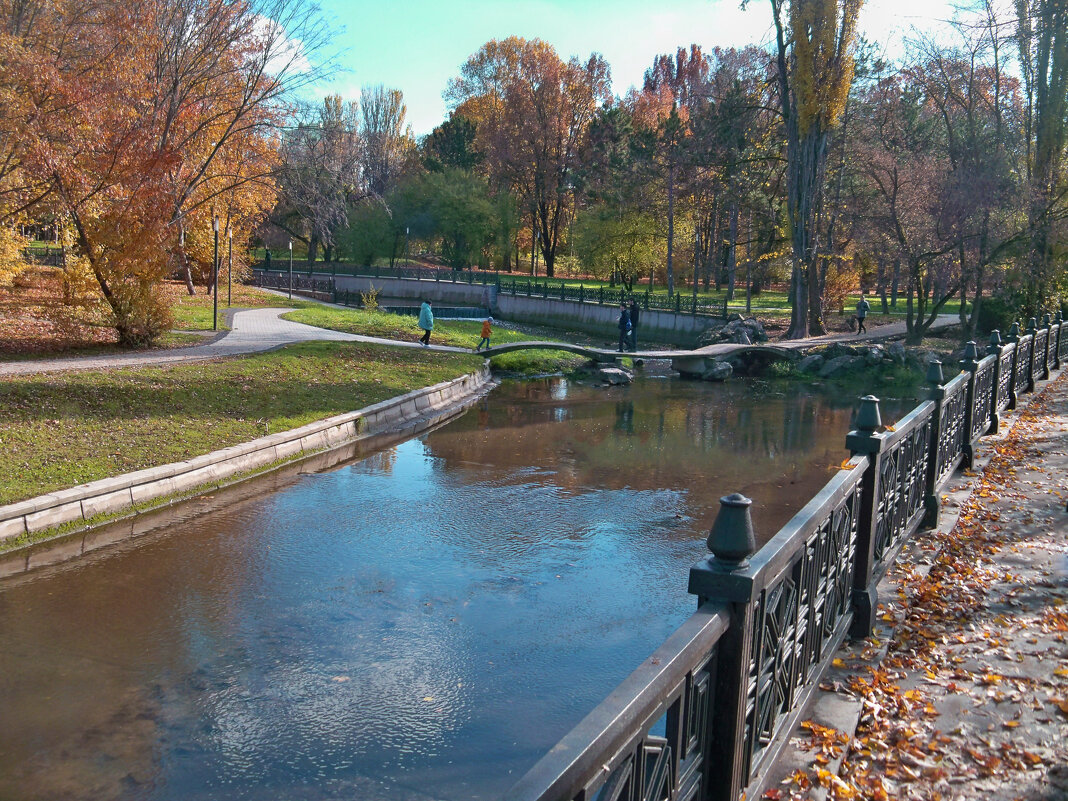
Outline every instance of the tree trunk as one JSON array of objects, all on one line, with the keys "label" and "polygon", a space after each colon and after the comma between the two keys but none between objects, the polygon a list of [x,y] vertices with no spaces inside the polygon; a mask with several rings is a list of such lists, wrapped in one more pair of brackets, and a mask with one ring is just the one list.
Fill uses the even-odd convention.
[{"label": "tree trunk", "polygon": [[894,262],[894,267],[892,279],[891,298],[891,307],[896,309],[897,307],[901,269],[901,262],[900,258],[896,258]]},{"label": "tree trunk", "polygon": [[310,236],[308,242],[307,265],[309,270],[313,269],[318,253],[320,240],[318,234],[313,231]]},{"label": "tree trunk", "polygon": [[184,246],[184,221],[179,217],[178,229],[179,233],[179,245],[178,252],[181,265],[181,270],[186,286],[187,291],[190,296],[195,295],[195,289],[188,258]]},{"label": "tree trunk", "polygon": [[674,221],[674,201],[675,165],[673,161],[669,168],[667,192],[668,207],[667,220],[668,224],[667,243],[666,276],[667,281],[668,297],[672,299],[674,292],[673,255]]},{"label": "tree trunk", "polygon": [[730,207],[729,228],[729,241],[728,245],[729,251],[727,268],[728,280],[727,293],[726,297],[728,302],[734,300],[736,279],[737,255],[737,241],[739,208],[737,202],[733,202]]}]

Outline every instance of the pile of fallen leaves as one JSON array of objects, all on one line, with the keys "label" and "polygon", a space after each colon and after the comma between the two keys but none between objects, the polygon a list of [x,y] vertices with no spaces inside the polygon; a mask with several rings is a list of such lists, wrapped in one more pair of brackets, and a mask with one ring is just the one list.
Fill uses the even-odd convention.
[{"label": "pile of fallen leaves", "polygon": [[[920,542],[920,557],[903,561],[890,573],[897,586],[897,600],[882,607],[881,620],[893,630],[884,659],[849,678],[848,688],[839,688],[863,700],[863,711],[855,738],[809,722],[809,749],[816,751],[814,772],[797,771],[784,787],[767,791],[766,798],[805,798],[813,787],[823,787],[831,799],[931,799],[1032,797],[1025,788],[1060,774],[1068,751],[1068,666],[1064,644],[1068,631],[1067,592],[1054,576],[1017,574],[1028,565],[1012,555],[1029,546],[1060,553],[1068,550],[1063,522],[1033,528],[1036,503],[1028,503],[1020,466],[1034,464],[1036,424],[1048,413],[1047,400],[1034,398],[983,471],[953,530],[947,534],[929,533]],[[824,767],[841,756],[846,755],[837,774]],[[870,657],[880,642],[870,640],[861,659]]]},{"label": "pile of fallen leaves", "polygon": [[6,355],[43,354],[116,343],[117,335],[114,329],[100,324],[94,313],[83,305],[70,304],[65,295],[61,269],[36,265],[20,273],[12,285],[0,286],[0,358]]}]

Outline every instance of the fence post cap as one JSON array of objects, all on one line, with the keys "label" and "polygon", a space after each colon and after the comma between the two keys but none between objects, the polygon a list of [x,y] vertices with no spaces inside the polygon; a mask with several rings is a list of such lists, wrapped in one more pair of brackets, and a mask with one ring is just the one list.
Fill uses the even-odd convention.
[{"label": "fence post cap", "polygon": [[1009,331],[1008,336],[1010,340],[1018,338],[1020,333],[1020,325],[1018,321],[1014,320],[1011,326]]},{"label": "fence post cap", "polygon": [[943,366],[940,360],[935,359],[929,362],[926,373],[926,382],[940,387],[944,382]]},{"label": "fence post cap", "polygon": [[979,356],[977,345],[974,340],[970,340],[965,344],[964,359],[972,361],[976,361]]},{"label": "fence post cap", "polygon": [[872,433],[882,426],[880,407],[880,401],[878,397],[870,394],[860,398],[860,406],[858,410],[856,421],[856,426],[859,431],[866,433]]},{"label": "fence post cap", "polygon": [[738,492],[720,498],[721,507],[714,522],[707,539],[707,546],[714,556],[716,565],[728,571],[736,570],[748,564],[749,558],[756,550],[755,537],[750,510],[753,501]]},{"label": "fence post cap", "polygon": [[1063,312],[1059,309],[1056,314],[1055,320],[1058,324],[1062,322],[1063,320]]},{"label": "fence post cap", "polygon": [[1029,333],[1034,333],[1037,329],[1037,322],[1035,317],[1030,317],[1028,321],[1026,332]]},{"label": "fence post cap", "polygon": [[988,354],[1000,355],[1000,351],[1002,344],[1002,342],[999,330],[995,329],[991,331],[989,339]]}]

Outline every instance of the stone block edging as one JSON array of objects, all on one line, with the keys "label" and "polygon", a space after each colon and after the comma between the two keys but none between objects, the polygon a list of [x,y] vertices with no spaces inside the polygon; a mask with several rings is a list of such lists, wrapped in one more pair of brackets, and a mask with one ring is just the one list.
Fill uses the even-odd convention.
[{"label": "stone block edging", "polygon": [[395,428],[411,420],[456,404],[479,390],[491,380],[488,363],[479,371],[377,403],[358,410],[337,415],[296,428],[211,452],[188,460],[145,469],[53,492],[0,507],[0,541],[81,520],[86,522],[97,515],[119,513],[143,502],[193,489],[281,461],[293,459]]}]

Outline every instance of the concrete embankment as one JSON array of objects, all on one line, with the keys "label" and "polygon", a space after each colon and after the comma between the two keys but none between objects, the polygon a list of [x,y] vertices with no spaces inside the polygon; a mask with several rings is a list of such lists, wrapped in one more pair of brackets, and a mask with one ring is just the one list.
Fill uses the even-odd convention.
[{"label": "concrete embankment", "polygon": [[[190,459],[100,480],[0,507],[0,544],[26,535],[42,534],[42,538],[32,538],[36,544],[53,533],[65,542],[75,533],[150,509],[170,500],[182,500],[203,491],[210,491],[288,463],[298,462],[312,456],[404,428],[406,434],[428,428],[457,413],[492,381],[488,364],[479,371],[360,409]],[[0,577],[36,567],[32,544],[0,556]],[[81,552],[85,545],[70,541],[67,558]]]},{"label": "concrete embankment", "polygon": [[[508,321],[576,330],[614,341],[617,335],[618,307],[535,296],[531,297],[500,292],[492,285],[455,283],[440,281],[339,275],[334,278],[337,291],[362,292],[373,287],[379,291],[379,304],[387,306],[393,301],[431,300],[436,304],[451,306],[479,306]],[[701,333],[715,322],[715,318],[650,309],[642,312],[640,320],[640,337],[646,341],[695,346]],[[314,273],[313,277],[326,279],[332,276],[328,273]]]}]

